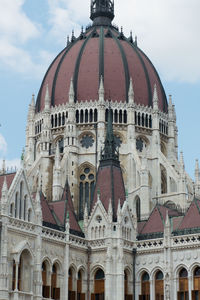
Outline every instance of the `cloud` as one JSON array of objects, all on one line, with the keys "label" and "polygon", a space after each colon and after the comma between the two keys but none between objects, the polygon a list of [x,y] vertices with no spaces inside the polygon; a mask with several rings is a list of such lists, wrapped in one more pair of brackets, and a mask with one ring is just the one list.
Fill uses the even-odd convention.
[{"label": "cloud", "polygon": [[0,136],[0,155],[5,155],[7,150],[7,144],[5,139],[1,133]]},{"label": "cloud", "polygon": [[19,42],[24,42],[31,38],[36,37],[39,35],[39,31],[36,25],[27,17],[23,11],[22,7],[25,1],[26,0],[1,0],[0,21],[0,34],[1,38],[5,38],[10,41],[14,42],[18,41]]},{"label": "cloud", "polygon": [[[16,158],[17,159],[5,160],[5,167],[8,172],[12,172],[20,168],[21,162],[21,160]],[[3,164],[3,160],[1,157],[0,159],[0,171],[2,168]]]},{"label": "cloud", "polygon": [[[114,23],[124,27],[124,30],[127,36],[133,29],[133,33],[138,36],[139,45],[151,59],[160,73],[165,80],[172,81],[195,82],[200,81],[200,62],[199,58],[200,41],[199,36],[200,20],[199,16],[200,6],[200,0],[167,0],[139,0],[117,0],[115,3],[115,18]],[[67,0],[48,0],[49,8],[49,23],[51,27],[50,34],[55,37],[57,37],[57,41],[63,43],[63,38],[74,29],[77,35],[79,33],[81,24],[86,24],[89,20],[89,14],[90,0]]]}]

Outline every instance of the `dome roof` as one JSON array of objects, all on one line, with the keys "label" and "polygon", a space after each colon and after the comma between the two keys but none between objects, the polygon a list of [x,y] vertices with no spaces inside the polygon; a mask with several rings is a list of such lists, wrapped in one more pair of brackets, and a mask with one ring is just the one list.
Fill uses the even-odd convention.
[{"label": "dome roof", "polygon": [[105,98],[114,101],[128,102],[128,94],[130,78],[132,78],[135,98],[135,103],[147,106],[152,106],[153,92],[154,86],[156,83],[159,100],[159,107],[161,111],[167,112],[167,99],[160,79],[153,65],[149,59],[131,38],[126,38],[121,30],[120,33],[117,28],[109,24],[108,20],[102,19],[98,16],[94,21],[92,26],[87,29],[84,33],[82,31],[78,38],[72,37],[71,41],[66,48],[62,50],[49,67],[43,81],[37,98],[36,111],[38,112],[44,109],[46,85],[48,84],[51,101],[51,105],[55,106],[67,103],[71,79],[73,77],[75,94],[75,101],[78,102],[90,100],[97,100],[100,80],[103,75],[105,94]]}]

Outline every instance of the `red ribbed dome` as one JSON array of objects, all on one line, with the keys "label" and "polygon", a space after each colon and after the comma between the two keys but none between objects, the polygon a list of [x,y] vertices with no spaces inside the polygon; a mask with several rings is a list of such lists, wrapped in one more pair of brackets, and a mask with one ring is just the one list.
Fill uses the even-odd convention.
[{"label": "red ribbed dome", "polygon": [[70,44],[57,56],[50,66],[45,76],[40,89],[37,100],[37,112],[43,110],[44,104],[46,85],[48,83],[52,106],[68,103],[68,96],[71,77],[74,81],[75,97],[75,101],[79,102],[89,100],[98,100],[99,83],[102,75],[104,79],[105,98],[114,101],[120,101],[124,102],[128,101],[128,93],[130,78],[132,78],[135,98],[135,103],[147,106],[152,106],[153,90],[155,83],[157,86],[159,101],[159,109],[167,113],[167,102],[165,93],[159,77],[152,63],[130,38],[128,39],[120,32],[111,25],[107,26],[93,25],[85,33],[81,33],[80,37],[76,39],[74,38]]}]

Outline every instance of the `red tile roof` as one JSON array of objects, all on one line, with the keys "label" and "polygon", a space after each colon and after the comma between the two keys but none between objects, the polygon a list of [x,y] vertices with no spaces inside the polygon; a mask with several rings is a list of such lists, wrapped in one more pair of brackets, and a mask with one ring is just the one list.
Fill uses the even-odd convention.
[{"label": "red tile roof", "polygon": [[182,221],[178,227],[178,230],[188,229],[195,228],[200,228],[200,201],[196,199],[194,199],[191,204],[186,213]]},{"label": "red tile roof", "polygon": [[98,189],[100,192],[100,199],[106,211],[108,211],[108,210],[110,199],[112,200],[113,214],[116,218],[119,199],[120,199],[121,208],[125,200],[125,192],[124,183],[122,175],[121,168],[113,165],[111,164],[112,165],[101,166],[99,167],[97,177],[97,181],[95,187],[94,195],[93,200],[91,207],[91,209],[92,209],[97,201],[97,199]]},{"label": "red tile roof", "polygon": [[6,178],[7,185],[8,189],[9,189],[16,174],[17,173],[14,173],[10,174],[0,175],[0,196],[1,198],[1,193],[4,181],[4,178]]}]

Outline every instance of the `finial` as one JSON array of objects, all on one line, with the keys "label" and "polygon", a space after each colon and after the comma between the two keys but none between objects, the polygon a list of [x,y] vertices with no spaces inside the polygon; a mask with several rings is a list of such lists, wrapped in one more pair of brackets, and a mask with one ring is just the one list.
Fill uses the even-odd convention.
[{"label": "finial", "polygon": [[129,94],[128,97],[129,95],[129,103],[134,103],[134,94],[133,85],[132,78],[130,78]]},{"label": "finial", "polygon": [[73,79],[72,77],[70,82],[69,97],[69,103],[73,104],[74,103],[74,99],[75,95],[74,90]]},{"label": "finial", "polygon": [[173,107],[172,106],[172,95],[169,95],[169,106]]},{"label": "finial", "polygon": [[138,44],[138,40],[136,35],[135,37],[135,45],[137,48]]},{"label": "finial", "polygon": [[158,110],[158,97],[157,86],[158,85],[154,84],[154,88],[153,99],[153,108],[156,110]]},{"label": "finial", "polygon": [[5,159],[3,159],[2,166],[2,174],[5,174],[6,172],[6,166]]},{"label": "finial", "polygon": [[99,90],[99,102],[102,103],[104,102],[104,89],[103,76],[101,75],[100,83]]},{"label": "finial", "polygon": [[90,17],[93,22],[93,25],[111,25],[111,23],[114,18],[114,0],[91,0],[91,13]]},{"label": "finial", "polygon": [[129,42],[133,44],[133,40],[132,31],[130,31],[130,33]]},{"label": "finial", "polygon": [[76,39],[74,35],[74,30],[72,30],[72,35],[71,40],[72,44],[75,40]]},{"label": "finial", "polygon": [[7,176],[4,176],[4,180],[1,193],[2,198],[6,198],[8,190],[7,182],[6,177]]},{"label": "finial", "polygon": [[50,102],[49,89],[48,82],[46,85],[45,101],[45,108],[48,109],[50,108]]},{"label": "finial", "polygon": [[70,43],[69,36],[70,35],[67,35],[67,45],[68,47]]},{"label": "finial", "polygon": [[35,106],[35,96],[33,92],[31,102],[31,106]]},{"label": "finial", "polygon": [[185,169],[184,159],[183,152],[182,150],[180,153],[180,163],[183,170]]},{"label": "finial", "polygon": [[196,159],[195,166],[195,181],[197,184],[200,180],[200,172],[199,165],[199,161],[200,160]]}]

